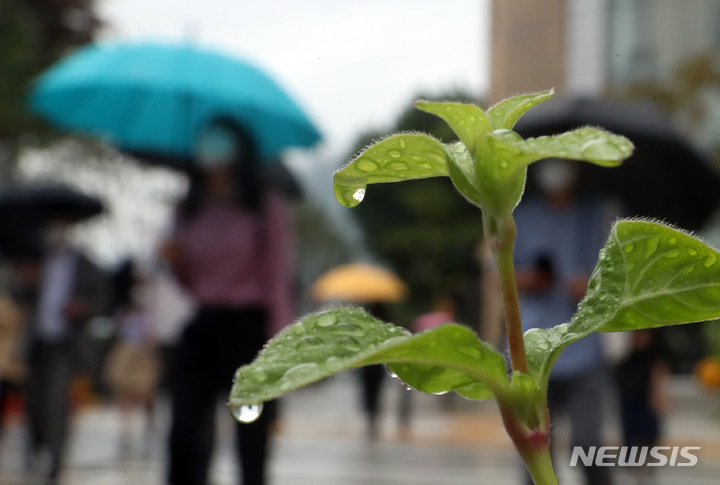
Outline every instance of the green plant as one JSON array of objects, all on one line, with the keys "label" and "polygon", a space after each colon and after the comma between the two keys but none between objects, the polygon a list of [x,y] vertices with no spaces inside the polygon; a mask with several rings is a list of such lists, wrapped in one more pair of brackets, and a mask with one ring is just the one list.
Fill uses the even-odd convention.
[{"label": "green plant", "polygon": [[426,393],[440,394],[453,391],[471,400],[496,399],[507,431],[537,484],[557,483],[549,453],[550,427],[546,398],[549,374],[555,361],[565,346],[594,332],[622,331],[702,321],[720,317],[720,254],[688,234],[650,220],[620,220],[613,227],[590,280],[586,294],[572,320],[548,329],[535,329],[522,333],[512,254],[516,231],[512,214],[523,193],[528,165],[543,158],[554,157],[585,161],[605,166],[617,166],[632,153],[633,146],[627,139],[593,128],[583,128],[556,136],[523,139],[511,129],[523,113],[553,95],[552,91],[513,97],[485,111],[471,104],[416,102],[418,108],[443,118],[462,141],[447,145],[425,134],[403,133],[376,142],[335,174],[336,199],[348,207],[362,202],[368,184],[448,175],[460,193],[482,211],[484,233],[491,246],[500,274],[512,370],[508,376],[504,357],[492,346],[479,340],[471,329],[451,323],[411,336],[397,326],[379,321],[359,308],[339,308],[304,317],[273,339],[252,364],[239,368],[228,405],[236,416],[255,416],[258,404],[345,369],[382,363],[407,384]]}]

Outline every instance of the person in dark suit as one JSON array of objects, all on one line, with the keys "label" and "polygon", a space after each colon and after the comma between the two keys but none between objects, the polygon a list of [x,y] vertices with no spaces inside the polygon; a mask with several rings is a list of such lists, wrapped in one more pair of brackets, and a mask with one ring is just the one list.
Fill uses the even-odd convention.
[{"label": "person in dark suit", "polygon": [[69,428],[70,406],[69,392],[84,327],[88,321],[106,311],[109,303],[109,283],[104,273],[84,255],[68,242],[67,233],[71,220],[54,217],[44,230],[44,249],[42,257],[36,261],[37,269],[34,278],[19,282],[25,287],[24,295],[30,312],[25,345],[28,370],[28,376],[26,384],[26,409],[28,429],[26,464],[29,471],[43,475],[42,479],[51,484],[57,482],[62,468]]}]

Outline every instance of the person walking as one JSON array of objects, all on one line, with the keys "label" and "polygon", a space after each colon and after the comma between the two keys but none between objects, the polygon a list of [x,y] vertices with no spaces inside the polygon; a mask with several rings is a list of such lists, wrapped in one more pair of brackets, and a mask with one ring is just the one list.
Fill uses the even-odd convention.
[{"label": "person walking", "polygon": [[[200,168],[192,174],[189,193],[179,208],[173,235],[163,251],[164,257],[180,283],[197,304],[197,311],[185,327],[177,347],[171,388],[172,402],[172,420],[169,439],[169,457],[167,481],[171,485],[207,485],[214,438],[214,418],[218,396],[227,396],[237,367],[252,361],[268,338],[293,320],[291,257],[291,217],[287,206],[282,196],[265,189],[258,174],[258,161],[252,140],[244,129],[229,120],[215,120],[199,138],[197,155]],[[265,403],[263,414],[253,423],[237,424],[236,441],[243,485],[263,485],[265,481],[270,426],[275,414],[276,404]]]}]

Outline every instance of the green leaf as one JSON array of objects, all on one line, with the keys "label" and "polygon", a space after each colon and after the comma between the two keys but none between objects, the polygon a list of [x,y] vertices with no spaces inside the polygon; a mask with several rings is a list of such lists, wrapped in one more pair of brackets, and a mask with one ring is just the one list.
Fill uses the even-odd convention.
[{"label": "green leaf", "polygon": [[445,121],[458,136],[460,140],[474,157],[477,152],[480,143],[482,139],[492,128],[490,121],[482,110],[478,106],[471,104],[452,102],[442,103],[422,101],[415,102],[416,107],[426,112],[436,115]]},{"label": "green leaf", "polygon": [[310,315],[282,332],[269,343],[252,363],[238,369],[228,404],[233,409],[244,405],[261,403],[341,371],[366,365],[385,363],[405,382],[423,392],[440,393],[456,390],[470,397],[483,399],[489,397],[491,387],[509,386],[505,373],[505,361],[501,355],[478,339],[472,330],[455,324],[448,324],[409,337],[402,328],[376,320],[362,309],[352,308],[341,308]]},{"label": "green leaf", "polygon": [[394,182],[448,175],[446,164],[447,157],[443,144],[431,136],[420,134],[405,134],[391,136],[376,143],[363,150],[353,161],[334,173],[334,189],[337,200],[346,207],[354,207],[362,201],[368,184],[377,183]]},{"label": "green leaf", "polygon": [[588,285],[588,291],[572,321],[547,330],[533,329],[525,333],[526,346],[534,375],[547,377],[552,365],[562,349],[570,343],[596,331],[624,331],[689,323],[720,318],[720,253],[691,236],[658,222],[635,220],[625,220],[615,223]]},{"label": "green leaf", "polygon": [[512,129],[519,118],[531,108],[553,96],[555,90],[551,89],[550,90],[536,93],[515,96],[501,101],[493,106],[487,111],[487,115],[494,129]]},{"label": "green leaf", "polygon": [[607,167],[618,166],[633,153],[633,144],[625,137],[594,128],[581,128],[558,135],[524,139],[514,131],[507,129],[497,129],[490,133],[494,139],[509,147],[512,151],[512,155],[507,155],[506,158],[513,158],[516,164],[528,165],[535,161],[550,157],[584,161]]},{"label": "green leaf", "polygon": [[474,160],[462,142],[451,144],[445,146],[448,159],[447,167],[452,181],[457,190],[470,202],[480,208],[483,202],[482,189],[475,174],[475,165]]}]

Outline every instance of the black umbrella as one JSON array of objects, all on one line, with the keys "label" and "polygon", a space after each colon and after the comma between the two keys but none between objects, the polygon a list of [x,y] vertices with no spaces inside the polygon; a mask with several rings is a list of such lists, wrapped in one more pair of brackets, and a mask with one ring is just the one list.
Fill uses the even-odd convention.
[{"label": "black umbrella", "polygon": [[[720,201],[720,176],[708,160],[679,135],[665,115],[654,104],[637,102],[622,102],[588,98],[567,98],[546,102],[531,110],[513,128],[525,138],[556,134],[587,125],[598,126],[629,138],[635,145],[636,151],[621,167],[608,169],[582,163],[581,176],[581,190],[616,195],[631,214],[658,218],[690,230],[699,229],[715,211]],[[528,190],[533,190],[531,166]]]},{"label": "black umbrella", "polygon": [[0,254],[9,258],[27,258],[38,257],[42,251],[41,229],[53,219],[61,219],[73,223],[93,217],[103,212],[104,208],[99,199],[82,193],[63,185],[38,185],[36,186],[10,186],[0,191]]}]

